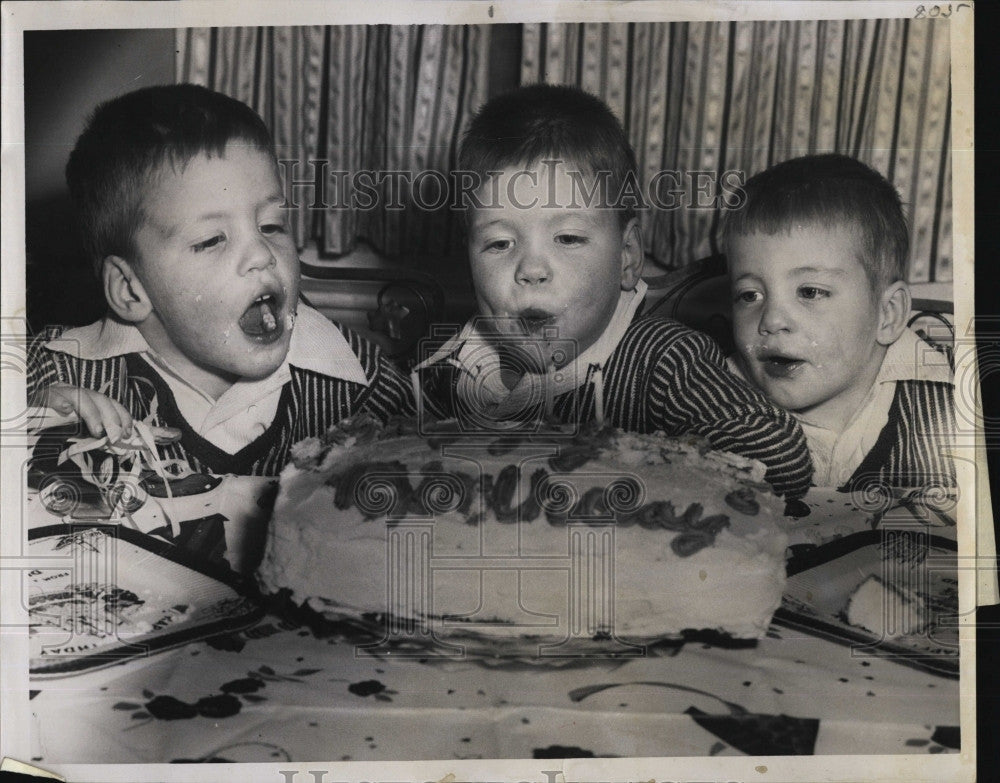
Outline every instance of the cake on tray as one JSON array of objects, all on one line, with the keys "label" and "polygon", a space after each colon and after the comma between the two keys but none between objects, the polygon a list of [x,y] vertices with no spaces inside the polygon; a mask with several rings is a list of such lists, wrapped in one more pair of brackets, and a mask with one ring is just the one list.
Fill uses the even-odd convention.
[{"label": "cake on tray", "polygon": [[469,437],[448,422],[422,435],[410,421],[383,425],[360,417],[294,446],[292,460],[283,472],[258,579],[263,592],[332,620],[355,617],[387,623],[391,633],[431,635],[436,638],[539,639],[554,642],[588,639],[645,640],[709,631],[740,640],[763,637],[780,602],[785,579],[786,537],[778,525],[784,505],[763,481],[764,465],[735,455],[712,451],[705,441],[591,428],[574,433]]},{"label": "cake on tray", "polygon": [[890,583],[872,574],[852,591],[843,613],[845,619],[850,625],[862,628],[885,639],[893,639],[911,633],[919,633],[927,626],[928,610],[920,596],[904,586]]}]

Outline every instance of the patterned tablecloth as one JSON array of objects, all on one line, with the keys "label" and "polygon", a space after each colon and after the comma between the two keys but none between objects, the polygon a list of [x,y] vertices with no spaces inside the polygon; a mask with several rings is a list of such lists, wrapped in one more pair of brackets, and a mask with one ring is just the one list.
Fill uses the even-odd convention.
[{"label": "patterned tablecloth", "polygon": [[227,760],[231,761],[534,758],[585,756],[674,756],[901,753],[942,753],[958,749],[958,682],[909,668],[888,659],[852,656],[850,648],[777,627],[753,649],[726,649],[691,643],[675,653],[557,668],[537,664],[501,665],[474,661],[382,660],[356,655],[353,642],[320,638],[269,615],[256,627],[93,673],[41,683],[31,699],[36,761],[50,763],[108,763]]},{"label": "patterned tablecloth", "polygon": [[[255,626],[80,675],[32,681],[33,759],[40,763],[157,763],[177,761],[277,761],[662,756],[947,753],[959,748],[959,681],[902,665],[890,658],[859,655],[851,647],[777,625],[755,646],[737,649],[702,643],[646,649],[646,655],[625,659],[593,659],[559,664],[481,659],[379,658],[358,652],[355,639],[339,635],[319,639],[308,629],[269,613]],[[815,492],[812,516],[793,525],[793,538],[803,543],[865,527],[864,515],[835,512],[843,497]]]}]

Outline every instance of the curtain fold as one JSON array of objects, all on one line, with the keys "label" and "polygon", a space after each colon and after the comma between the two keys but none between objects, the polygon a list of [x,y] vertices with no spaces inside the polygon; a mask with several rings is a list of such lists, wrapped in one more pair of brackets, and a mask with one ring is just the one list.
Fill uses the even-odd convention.
[{"label": "curtain fold", "polygon": [[623,121],[647,183],[659,171],[680,172],[669,184],[683,192],[683,207],[664,198],[643,216],[646,252],[664,268],[677,268],[717,251],[718,211],[697,203],[714,181],[716,197],[725,171],[743,171],[748,177],[781,160],[807,154],[836,151],[857,157],[884,174],[899,191],[910,223],[911,249],[908,276],[911,282],[948,281],[952,276],[951,216],[949,27],[941,20],[872,19],[868,20],[661,23],[657,24],[536,24],[524,26],[521,81],[575,84],[602,97]]},{"label": "curtain fold", "polygon": [[[430,256],[456,252],[459,239],[457,221],[444,204],[435,209],[442,179],[421,172],[449,172],[460,132],[487,95],[490,28],[475,26],[367,26],[359,25],[263,28],[211,28],[181,30],[178,34],[177,80],[203,84],[247,103],[260,113],[273,132],[279,159],[286,160],[286,177],[310,184],[321,166],[322,188],[298,184],[292,226],[299,247],[314,240],[323,254],[340,255],[351,251],[361,238],[389,256]],[[414,199],[403,177],[423,185],[423,198]],[[379,191],[378,199],[369,198],[367,187]],[[358,172],[372,172],[360,185]]]},{"label": "curtain fold", "polygon": [[[949,281],[952,276],[949,27],[943,20],[869,19],[865,20],[572,24],[541,23],[521,25],[520,81],[575,84],[602,97],[623,122],[637,155],[642,183],[658,183],[656,205],[642,215],[646,252],[662,268],[678,268],[717,251],[720,200],[734,183],[726,171],[751,175],[783,159],[831,150],[856,156],[883,173],[901,193],[911,227],[910,281]],[[324,254],[347,254],[361,238],[389,256],[461,255],[459,221],[446,206],[426,209],[439,192],[443,180],[426,172],[448,173],[454,165],[460,134],[477,108],[489,97],[490,25],[376,26],[189,29],[178,32],[177,77],[228,93],[254,107],[273,130],[280,158],[287,159],[286,174],[299,182],[314,180],[313,161],[324,161],[322,203],[313,210],[310,185],[300,185],[292,223],[298,245],[314,242]],[[352,198],[366,196],[340,172],[384,172],[374,208],[352,206]],[[416,202],[406,187],[392,199],[393,172],[407,172],[424,190]]]}]

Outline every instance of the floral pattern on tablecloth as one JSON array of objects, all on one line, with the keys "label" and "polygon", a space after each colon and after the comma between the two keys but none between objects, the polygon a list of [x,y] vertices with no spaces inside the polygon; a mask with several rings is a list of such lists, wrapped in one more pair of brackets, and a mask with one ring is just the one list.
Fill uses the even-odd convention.
[{"label": "floral pattern on tablecloth", "polygon": [[427,659],[385,660],[357,654],[347,638],[322,638],[288,621],[270,617],[256,627],[84,677],[43,683],[32,705],[37,718],[37,760],[52,763],[263,762],[267,761],[688,756],[931,753],[952,753],[959,747],[957,683],[880,659],[852,659],[844,647],[782,630],[752,649],[728,650],[700,643],[642,659],[595,661],[585,667],[552,668],[522,664],[513,668]]}]

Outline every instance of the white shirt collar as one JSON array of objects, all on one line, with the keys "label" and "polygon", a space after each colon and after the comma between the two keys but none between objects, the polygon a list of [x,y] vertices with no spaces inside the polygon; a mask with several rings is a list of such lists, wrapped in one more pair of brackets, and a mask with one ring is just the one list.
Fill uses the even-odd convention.
[{"label": "white shirt collar", "polygon": [[[286,359],[276,373],[288,376],[288,365],[347,381],[368,385],[368,380],[358,358],[339,329],[329,320],[312,308],[300,303],[298,309]],[[67,329],[61,336],[46,343],[46,349],[87,360],[101,360],[132,353],[154,353],[136,326],[107,317],[86,326]]]},{"label": "white shirt collar", "polygon": [[807,415],[795,414],[802,426],[808,442],[814,466],[814,482],[820,486],[841,486],[846,484],[875,444],[887,423],[895,394],[897,381],[911,381],[952,382],[952,374],[946,356],[936,350],[908,328],[887,350],[876,379],[861,404],[842,430],[837,431],[810,422]]},{"label": "white shirt collar", "polygon": [[954,380],[947,356],[935,349],[910,329],[906,329],[899,338],[888,347],[875,383],[883,383],[907,380],[942,382],[950,383]]}]

